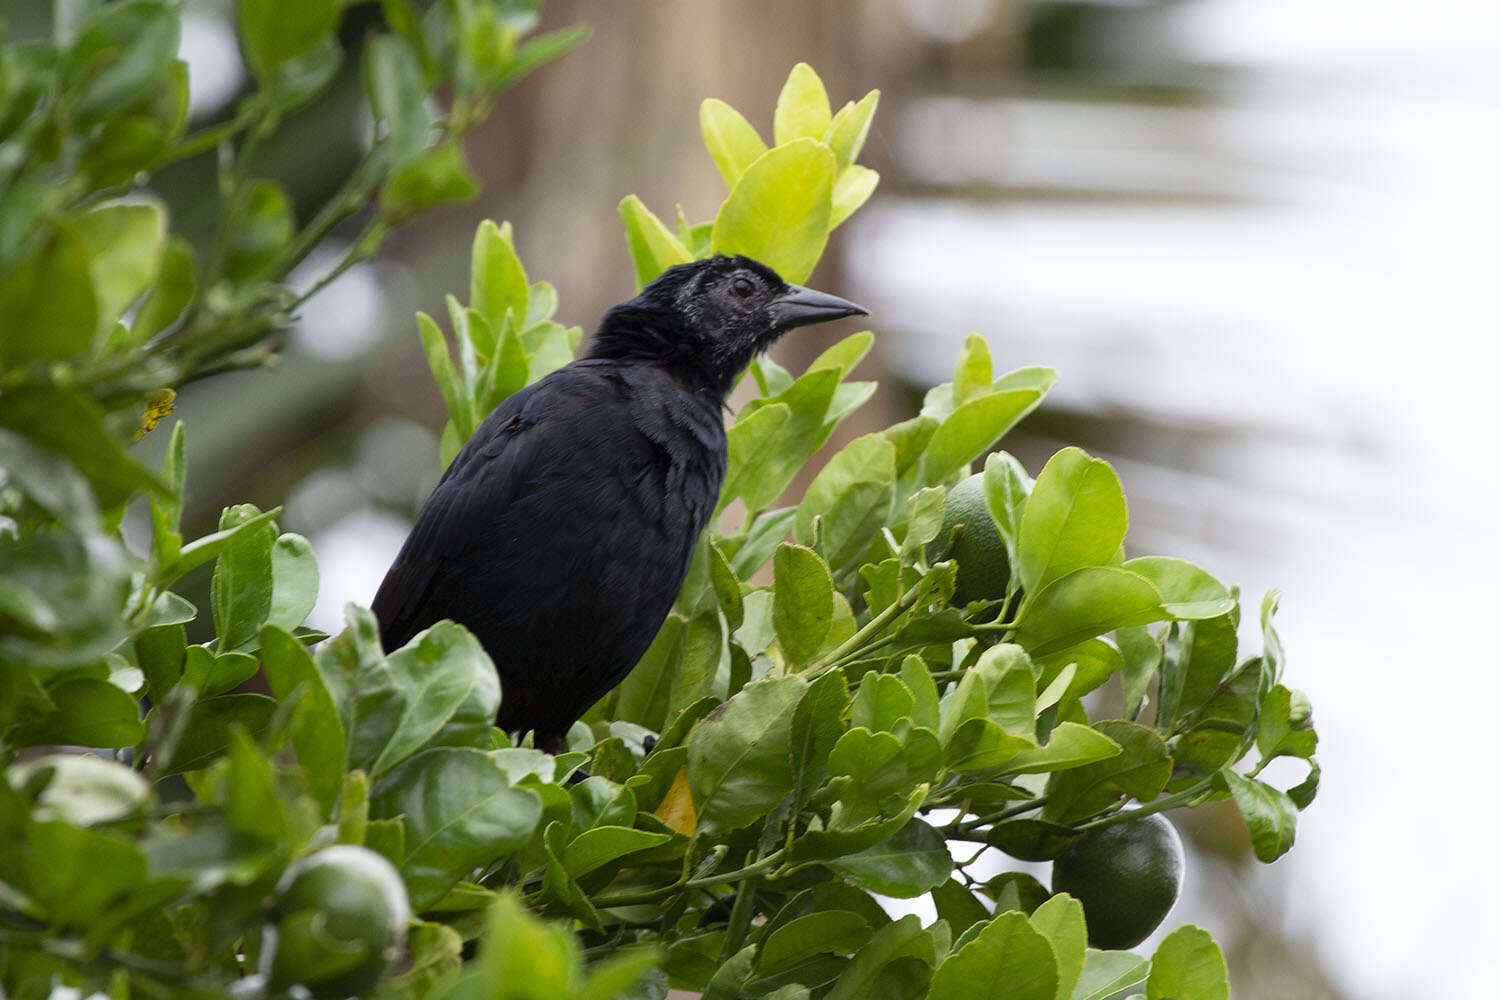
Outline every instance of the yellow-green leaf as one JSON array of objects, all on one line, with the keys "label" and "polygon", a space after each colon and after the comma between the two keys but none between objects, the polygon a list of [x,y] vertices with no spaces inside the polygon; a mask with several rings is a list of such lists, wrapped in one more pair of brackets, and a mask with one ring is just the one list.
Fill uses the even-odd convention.
[{"label": "yellow-green leaf", "polygon": [[774,119],[774,136],[778,147],[802,137],[821,140],[828,131],[832,118],[828,96],[821,80],[810,65],[800,62],[793,67],[778,99]]},{"label": "yellow-green leaf", "polygon": [[799,139],[766,152],[745,171],[717,215],[710,247],[716,253],[744,254],[766,263],[789,282],[800,283],[808,278],[820,258],[828,237],[835,160],[830,150],[812,139]]},{"label": "yellow-green leaf", "polygon": [[879,175],[876,171],[858,164],[852,164],[840,175],[834,187],[831,216],[829,229],[836,228],[864,203],[874,191],[879,181]]},{"label": "yellow-green leaf", "polygon": [[635,268],[638,288],[648,284],[670,266],[687,262],[692,259],[677,237],[634,195],[628,195],[619,203],[619,212],[626,225],[628,245]]},{"label": "yellow-green leaf", "polygon": [[768,149],[754,128],[739,112],[725,102],[715,99],[707,99],[700,107],[700,125],[705,145],[724,179],[726,186],[731,189],[747,168]]}]

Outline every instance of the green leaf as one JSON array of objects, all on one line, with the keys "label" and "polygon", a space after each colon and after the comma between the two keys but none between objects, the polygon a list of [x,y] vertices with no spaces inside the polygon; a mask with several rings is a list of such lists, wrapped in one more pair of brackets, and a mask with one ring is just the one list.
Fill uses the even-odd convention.
[{"label": "green leaf", "polygon": [[948,956],[934,973],[929,997],[933,1000],[1054,1000],[1059,980],[1056,958],[1049,940],[1028,922],[1026,915],[1016,910],[1000,914],[983,927],[976,936]]},{"label": "green leaf", "polygon": [[290,196],[275,180],[258,180],[246,190],[229,233],[228,257],[223,268],[228,276],[239,281],[262,276],[297,233],[297,219]]},{"label": "green leaf", "polygon": [[840,174],[857,160],[866,139],[880,95],[879,90],[871,90],[859,102],[846,104],[833,118],[829,127],[826,141],[836,156],[836,169]]},{"label": "green leaf", "polygon": [[1171,617],[1190,620],[1211,619],[1228,614],[1234,607],[1235,603],[1227,588],[1203,569],[1187,561],[1159,556],[1148,556],[1130,560],[1123,564],[1123,568],[1142,576],[1151,582],[1162,595],[1163,607]]},{"label": "green leaf", "polygon": [[858,949],[870,939],[872,931],[866,920],[858,914],[844,910],[827,910],[797,917],[774,929],[766,938],[761,948],[756,965],[757,974],[762,975],[789,968],[816,955],[830,953],[848,954]]},{"label": "green leaf", "polygon": [[190,244],[180,237],[174,236],[166,241],[162,251],[160,266],[155,285],[150,289],[131,327],[131,343],[143,343],[174,324],[194,298],[196,292],[194,255]]},{"label": "green leaf", "polygon": [[847,566],[859,559],[888,521],[895,494],[895,449],[889,440],[878,433],[857,438],[831,458],[810,484],[797,511],[794,527],[795,537],[801,545],[811,545],[814,541],[813,521],[819,519],[818,543],[830,566],[836,569]]},{"label": "green leaf", "polygon": [[1207,932],[1191,925],[1178,928],[1165,938],[1152,956],[1149,976],[1146,981],[1146,1000],[1178,1000],[1185,997],[1194,1000],[1228,1000],[1230,993],[1227,968],[1222,951]]},{"label": "green leaf", "polygon": [[777,548],[774,561],[775,601],[773,608],[773,620],[778,643],[789,662],[800,665],[809,662],[821,649],[830,629],[833,613],[833,583],[829,569],[820,557],[810,549],[789,543],[783,543]]},{"label": "green leaf", "polygon": [[277,538],[274,522],[262,520],[253,528],[246,525],[263,514],[252,505],[242,504],[226,508],[220,517],[220,532],[241,528],[227,540],[214,568],[211,589],[213,619],[218,636],[217,651],[226,652],[248,644],[258,633],[271,611],[273,590],[272,550]]},{"label": "green leaf", "polygon": [[808,371],[828,369],[836,369],[845,376],[865,358],[874,344],[874,334],[866,329],[844,338],[822,352],[808,367]]},{"label": "green leaf", "polygon": [[[11,369],[39,359],[59,359],[72,357],[88,348],[100,319],[87,246],[76,227],[61,224],[30,258],[0,277],[0,314],[6,317],[6,336],[0,339],[0,364]],[[41,391],[62,395],[62,390],[49,389]]]},{"label": "green leaf", "polygon": [[627,242],[636,273],[638,290],[653,280],[669,267],[690,261],[692,257],[674,234],[634,195],[627,195],[619,204],[619,213],[626,226]]},{"label": "green leaf", "polygon": [[335,0],[238,0],[239,38],[249,66],[263,84],[269,83],[278,67],[313,47],[322,37],[334,29],[339,20],[339,7]]},{"label": "green leaf", "polygon": [[60,821],[30,823],[25,851],[25,872],[5,872],[6,880],[23,887],[55,924],[63,926],[84,926],[107,919],[110,910],[130,897],[146,881],[147,861],[136,845],[114,834],[78,828]]},{"label": "green leaf", "polygon": [[951,878],[932,890],[931,894],[938,918],[945,921],[954,934],[962,935],[974,925],[986,922],[990,919],[990,912],[969,889]]},{"label": "green leaf", "polygon": [[1215,775],[1215,786],[1231,795],[1245,820],[1250,832],[1253,849],[1257,859],[1265,863],[1271,863],[1290,850],[1295,840],[1297,806],[1287,794],[1259,780],[1242,776],[1225,768]]},{"label": "green leaf", "polygon": [[274,843],[283,843],[290,835],[287,814],[276,786],[269,761],[242,728],[234,727],[228,733],[228,766],[225,783],[228,798],[225,810],[225,823],[232,832],[265,840]]},{"label": "green leaf", "polygon": [[1112,758],[1121,752],[1120,746],[1103,732],[1071,721],[1059,723],[1053,730],[1046,745],[1041,748],[1022,750],[1002,766],[1000,774],[1017,774],[1054,772],[1083,766]]},{"label": "green leaf", "polygon": [[824,862],[830,868],[857,886],[882,895],[910,898],[927,892],[947,880],[954,867],[944,837],[924,821],[914,818],[891,837],[864,850]]},{"label": "green leaf", "polygon": [[850,708],[850,725],[877,731],[892,732],[899,720],[911,717],[915,703],[915,697],[899,677],[891,674],[872,674],[865,675]]},{"label": "green leaf", "polygon": [[1122,627],[1147,624],[1163,617],[1159,592],[1142,577],[1123,569],[1099,566],[1078,569],[1049,584],[1024,603],[1014,638],[1034,656],[1045,656]]},{"label": "green leaf", "polygon": [[228,734],[233,726],[241,726],[254,737],[265,730],[277,708],[276,701],[258,694],[227,694],[202,700],[192,703],[187,720],[174,744],[161,750],[155,762],[157,777],[200,769],[207,766],[223,754],[228,747]]},{"label": "green leaf", "polygon": [[1039,404],[1043,393],[1033,389],[1016,389],[984,395],[960,405],[940,424],[927,445],[925,463],[926,484],[933,485],[943,482],[956,472],[965,468]]},{"label": "green leaf", "polygon": [[828,96],[821,80],[811,66],[804,62],[798,62],[792,69],[778,98],[774,118],[774,137],[778,146],[803,138],[821,140],[828,131],[832,117]]},{"label": "green leaf", "polygon": [[1150,966],[1149,961],[1129,951],[1105,951],[1087,949],[1083,971],[1073,992],[1071,1000],[1109,1000],[1127,989],[1144,981]]},{"label": "green leaf", "polygon": [[1069,1000],[1080,978],[1086,959],[1086,930],[1082,903],[1065,893],[1053,896],[1034,911],[1029,918],[1031,925],[1046,937],[1052,946],[1057,961],[1058,983],[1055,1000]]},{"label": "green leaf", "polygon": [[842,672],[835,670],[822,675],[809,685],[796,706],[789,731],[790,762],[795,803],[802,805],[826,777],[828,768],[828,756],[844,731],[842,715],[848,702],[847,682]]},{"label": "green leaf", "polygon": [[179,19],[175,11],[164,3],[113,4],[91,16],[67,55],[66,72],[79,91],[72,98],[70,111],[81,123],[95,121],[119,112],[148,98],[153,89],[162,85],[171,72],[180,41]]},{"label": "green leaf", "polygon": [[431,748],[411,757],[377,782],[371,796],[371,815],[380,818],[403,816],[406,830],[405,854],[399,866],[411,898],[413,911],[421,912],[436,902],[458,881],[475,868],[515,852],[529,841],[541,817],[541,802],[533,791],[511,788],[498,764],[481,751],[465,748]]},{"label": "green leaf", "polygon": [[987,341],[977,334],[969,334],[957,359],[951,385],[952,406],[958,407],[976,398],[989,394],[994,377],[991,354]]},{"label": "green leaf", "polygon": [[492,663],[471,633],[456,623],[444,621],[421,633],[408,644],[365,671],[355,681],[354,721],[349,732],[349,763],[378,777],[432,741],[455,714],[476,694],[483,707],[477,710],[492,718],[498,710],[500,693]]},{"label": "green leaf", "polygon": [[274,624],[268,624],[261,631],[261,661],[271,691],[279,701],[285,702],[301,690],[291,735],[298,761],[308,778],[309,788],[325,810],[331,809],[343,786],[346,754],[346,737],[337,707],[307,648],[288,631]]},{"label": "green leaf", "polygon": [[272,593],[267,622],[289,630],[300,626],[311,612],[316,602],[319,579],[317,565],[311,545],[304,536],[287,532],[276,539],[271,551]]},{"label": "green leaf", "polygon": [[89,267],[98,313],[97,334],[108,330],[152,282],[159,268],[166,236],[166,216],[161,206],[153,202],[111,203],[78,216],[77,225],[89,258]]},{"label": "green leaf", "polygon": [[[131,768],[90,754],[57,753],[12,764],[5,774],[10,786],[33,798],[31,816],[38,821],[62,820],[76,826],[88,826],[112,822],[137,816],[152,801],[151,786],[143,776]],[[44,779],[46,786],[33,796],[25,791],[27,784]]]},{"label": "green leaf", "polygon": [[[769,470],[782,461],[778,443],[783,431],[792,419],[792,408],[784,403],[773,403],[742,415],[727,431],[729,466],[721,492],[719,504],[721,508],[743,493],[754,491],[758,497],[770,492],[761,484],[767,482]],[[756,510],[776,499],[772,494]]]},{"label": "green leaf", "polygon": [[832,190],[829,229],[835,229],[845,221],[867,201],[878,185],[880,175],[874,170],[859,164],[853,164],[844,170],[835,183]]},{"label": "green leaf", "polygon": [[1256,745],[1264,761],[1280,756],[1310,758],[1316,749],[1318,740],[1316,732],[1309,728],[1304,728],[1306,721],[1305,716],[1299,724],[1294,718],[1294,701],[1300,694],[1291,691],[1278,683],[1272,687],[1265,697],[1256,734]]},{"label": "green leaf", "polygon": [[1019,533],[1026,502],[1035,485],[1018,461],[1006,452],[997,452],[986,458],[983,480],[986,502],[996,529],[1006,547],[1009,565],[1017,566]]},{"label": "green leaf", "polygon": [[1061,823],[1075,823],[1095,815],[1127,796],[1148,803],[1161,792],[1171,774],[1172,762],[1162,737],[1150,728],[1121,720],[1107,720],[1095,724],[1094,728],[1120,746],[1120,753],[1102,761],[1054,774],[1047,786],[1047,802],[1043,814],[1047,819]]},{"label": "green leaf", "polygon": [[801,677],[785,676],[748,683],[738,694],[701,721],[689,738],[687,759],[690,787],[700,829],[727,831],[739,829],[768,813],[793,787],[788,757],[790,728],[793,714],[808,684]]},{"label": "green leaf", "polygon": [[[365,45],[363,64],[363,83],[375,118],[380,127],[393,164],[403,164],[415,158],[426,148],[434,117],[427,102],[428,88],[419,57],[409,41],[395,34],[380,33],[370,36]],[[477,300],[471,297],[471,304],[483,311]]]},{"label": "green leaf", "polygon": [[500,895],[490,910],[477,962],[478,981],[475,990],[465,998],[533,997],[542,998],[570,996],[580,971],[580,962],[572,935],[563,927],[543,922],[533,915],[512,894]]},{"label": "green leaf", "polygon": [[493,221],[486,220],[477,227],[471,254],[470,305],[480,313],[492,331],[501,331],[505,326],[506,315],[510,314],[513,327],[519,330],[527,317],[529,298],[529,282],[523,265],[514,248],[512,228],[509,222],[497,227]]},{"label": "green leaf", "polygon": [[380,193],[380,210],[385,217],[400,221],[421,210],[440,203],[466,201],[479,191],[479,183],[470,170],[458,141],[451,139],[426,149],[414,159],[394,170],[389,176]]},{"label": "green leaf", "polygon": [[1125,537],[1128,521],[1125,499],[1115,472],[1105,461],[1091,458],[1079,448],[1065,448],[1054,455],[1038,476],[1022,517],[1018,545],[1019,572],[1023,586],[1029,594],[1038,594],[1048,584],[1083,567],[1103,567],[1111,562]]},{"label": "green leaf", "polygon": [[726,187],[732,190],[741,176],[750,165],[767,151],[767,147],[756,131],[741,114],[725,102],[715,99],[707,99],[701,104],[699,119],[704,143],[725,182]]},{"label": "green leaf", "polygon": [[605,825],[586,830],[569,842],[562,857],[564,866],[571,877],[579,878],[622,858],[671,841],[671,834],[650,832],[621,826]]},{"label": "green leaf", "polygon": [[713,253],[744,254],[766,263],[791,283],[802,283],[808,278],[822,253],[830,227],[835,160],[830,149],[811,139],[798,139],[762,154],[741,176],[717,214],[711,244]]},{"label": "green leaf", "polygon": [[861,1000],[889,995],[878,990],[881,971],[907,959],[913,959],[928,967],[936,964],[936,950],[932,933],[922,927],[917,915],[909,914],[876,930],[869,941],[857,951],[824,1000]]},{"label": "green leaf", "polygon": [[671,614],[663,623],[652,643],[640,660],[618,687],[613,717],[659,731],[666,724],[669,701],[680,667],[680,651],[686,637],[687,620],[678,614]]},{"label": "green leaf", "polygon": [[268,89],[268,97],[280,112],[285,113],[301,106],[323,91],[333,79],[342,64],[343,49],[334,33],[323,36],[308,50],[282,63],[275,72],[274,81]]},{"label": "green leaf", "polygon": [[454,367],[446,340],[436,322],[426,314],[419,311],[417,318],[419,333],[428,363],[452,419],[465,439],[473,432],[472,411],[470,407],[468,393],[462,378]]},{"label": "green leaf", "polygon": [[49,688],[47,692],[56,709],[48,714],[25,724],[15,736],[15,744],[25,746],[48,745],[74,745],[86,747],[113,748],[132,746],[140,742],[145,732],[140,716],[140,709],[133,697],[107,681],[89,678],[79,678],[65,681]]}]

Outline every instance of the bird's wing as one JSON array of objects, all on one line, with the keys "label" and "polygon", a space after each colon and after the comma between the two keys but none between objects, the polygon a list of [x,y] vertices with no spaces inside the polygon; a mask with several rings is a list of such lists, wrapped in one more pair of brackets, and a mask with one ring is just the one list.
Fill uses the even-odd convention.
[{"label": "bird's wing", "polygon": [[617,389],[602,376],[586,370],[562,369],[512,395],[488,416],[452,463],[421,510],[409,536],[382,583],[372,605],[387,649],[398,647],[436,620],[426,606],[446,571],[486,538],[493,538],[497,524],[520,492],[534,490],[552,466],[579,449],[577,417],[614,397]]}]

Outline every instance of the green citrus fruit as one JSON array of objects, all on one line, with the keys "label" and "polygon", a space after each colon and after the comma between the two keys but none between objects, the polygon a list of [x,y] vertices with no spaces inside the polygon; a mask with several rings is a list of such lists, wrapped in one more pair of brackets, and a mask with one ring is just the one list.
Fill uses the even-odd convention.
[{"label": "green citrus fruit", "polygon": [[368,994],[400,951],[411,916],[409,900],[398,871],[382,856],[361,846],[334,845],[293,863],[282,878],[272,911],[270,981],[277,990],[299,983],[320,999]]},{"label": "green citrus fruit", "polygon": [[1010,575],[1010,566],[1005,545],[995,526],[985,499],[982,473],[976,473],[952,487],[947,494],[943,528],[935,541],[932,556],[939,555],[956,525],[964,526],[949,556],[957,560],[957,577],[953,603],[959,607],[976,600],[1004,600]]},{"label": "green citrus fruit", "polygon": [[1086,832],[1054,861],[1052,891],[1069,893],[1083,904],[1089,943],[1096,948],[1114,950],[1133,948],[1161,924],[1179,896],[1183,872],[1183,849],[1177,832],[1162,815],[1152,815]]}]

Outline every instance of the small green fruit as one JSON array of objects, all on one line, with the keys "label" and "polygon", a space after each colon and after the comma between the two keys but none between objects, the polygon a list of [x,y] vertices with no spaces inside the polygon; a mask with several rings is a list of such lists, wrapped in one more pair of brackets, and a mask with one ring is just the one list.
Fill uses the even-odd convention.
[{"label": "small green fruit", "polygon": [[977,600],[1004,600],[1010,576],[1010,566],[1006,547],[994,524],[985,497],[982,473],[977,473],[955,485],[948,492],[945,505],[943,528],[934,543],[930,556],[937,557],[956,526],[963,526],[950,556],[957,560],[957,576],[953,604],[960,607]]},{"label": "small green fruit", "polygon": [[335,844],[290,865],[281,881],[268,928],[270,985],[279,990],[298,983],[323,1000],[369,994],[401,949],[411,917],[409,899],[399,873],[383,856],[360,846]]},{"label": "small green fruit", "polygon": [[1109,950],[1129,949],[1139,944],[1163,921],[1179,896],[1183,874],[1183,851],[1180,839],[1172,825],[1161,815],[1152,815],[1087,832],[1054,861],[1052,887],[1055,893],[1066,892],[1079,900],[1083,907],[1090,945]]}]

